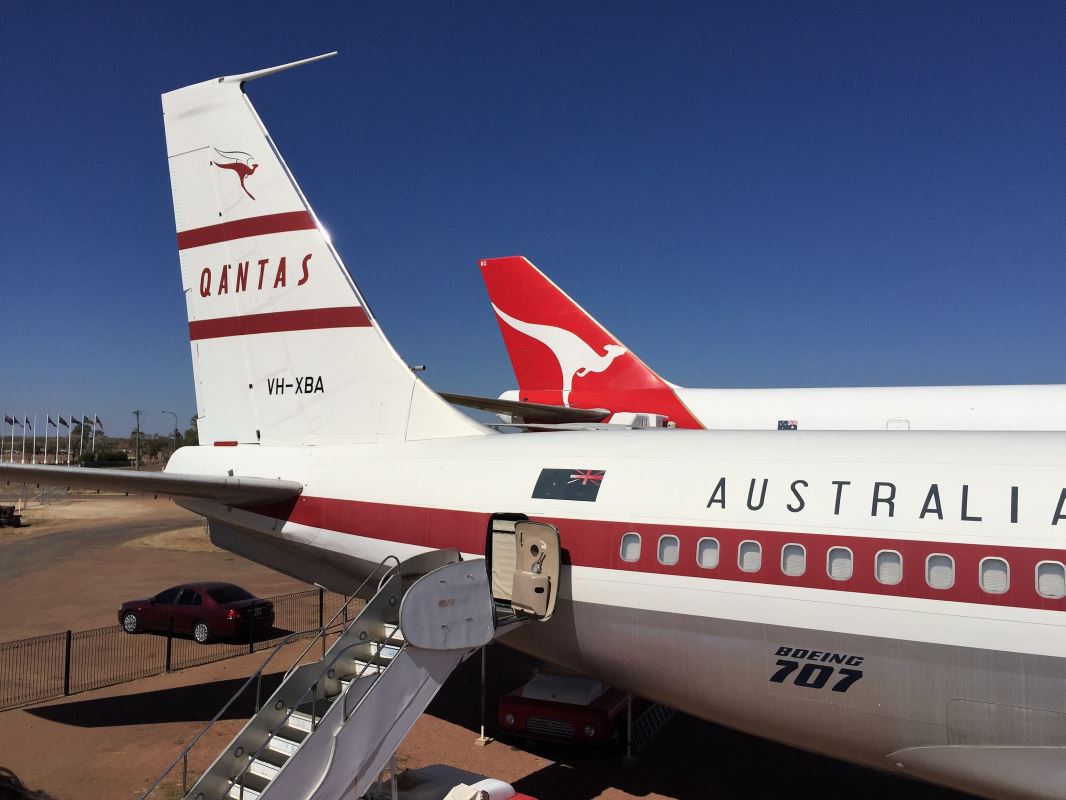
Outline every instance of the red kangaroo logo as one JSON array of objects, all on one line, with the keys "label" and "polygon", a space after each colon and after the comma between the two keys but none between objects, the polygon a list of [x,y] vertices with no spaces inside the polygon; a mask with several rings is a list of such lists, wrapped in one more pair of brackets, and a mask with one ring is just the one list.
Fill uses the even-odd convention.
[{"label": "red kangaroo logo", "polygon": [[210,162],[215,166],[225,170],[231,170],[238,178],[242,189],[252,200],[256,199],[247,188],[245,184],[245,179],[253,174],[259,166],[255,161],[254,157],[244,151],[223,151],[213,148],[218,155],[219,160]]}]

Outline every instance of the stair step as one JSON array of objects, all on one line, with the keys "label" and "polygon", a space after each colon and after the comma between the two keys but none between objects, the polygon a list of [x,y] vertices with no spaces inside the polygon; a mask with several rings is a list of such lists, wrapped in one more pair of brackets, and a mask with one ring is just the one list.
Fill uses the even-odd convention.
[{"label": "stair step", "polygon": [[227,797],[236,800],[258,800],[261,793],[249,787],[244,787],[243,794],[241,792],[241,787],[235,783],[227,793]]},{"label": "stair step", "polygon": [[377,660],[390,661],[400,652],[400,645],[396,644],[387,644],[375,642],[371,644],[372,660],[377,661]]},{"label": "stair step", "polygon": [[287,726],[285,726],[269,740],[267,747],[280,753],[291,756],[298,750],[300,745],[308,734],[304,731]]},{"label": "stair step", "polygon": [[386,641],[399,642],[405,642],[404,634],[398,625],[386,625]]},{"label": "stair step", "polygon": [[378,675],[384,670],[384,665],[378,664],[371,661],[357,660],[354,661],[354,667],[353,672],[349,675],[342,677],[342,683],[349,682],[357,677],[362,676],[362,677]]},{"label": "stair step", "polygon": [[316,721],[311,714],[300,711],[293,711],[289,717],[287,723],[288,726],[309,734],[313,729]]},{"label": "stair step", "polygon": [[[244,773],[240,781],[233,784],[226,795],[231,798],[243,798],[243,800],[256,800],[266,789],[270,785],[270,780],[258,775],[251,773],[250,770]],[[241,782],[243,782],[243,795],[242,790]]]},{"label": "stair step", "polygon": [[268,747],[263,747],[256,756],[257,760],[262,761],[279,769],[287,762],[290,756],[277,750],[274,750]]},{"label": "stair step", "polygon": [[316,700],[305,702],[295,710],[298,712],[310,716],[313,712],[319,721],[323,718],[337,695],[319,695]]},{"label": "stair step", "polygon": [[248,773],[264,778],[268,781],[272,781],[280,772],[281,766],[273,764],[266,760],[261,758],[257,758],[251,762],[248,768]]}]

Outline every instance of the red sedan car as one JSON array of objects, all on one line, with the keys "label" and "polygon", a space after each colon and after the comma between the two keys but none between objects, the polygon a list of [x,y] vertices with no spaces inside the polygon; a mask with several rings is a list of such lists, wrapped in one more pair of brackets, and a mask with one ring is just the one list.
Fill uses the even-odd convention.
[{"label": "red sedan car", "polygon": [[503,697],[500,702],[498,722],[500,734],[540,740],[602,746],[619,744],[624,740],[627,694],[591,678],[555,669],[547,669],[539,672],[525,685]]},{"label": "red sedan car", "polygon": [[205,643],[213,639],[221,639],[247,635],[254,630],[265,630],[273,627],[275,616],[273,605],[270,601],[259,599],[239,586],[223,582],[195,582],[172,587],[151,598],[123,603],[118,613],[119,623],[126,632],[154,631],[190,634],[197,642]]}]

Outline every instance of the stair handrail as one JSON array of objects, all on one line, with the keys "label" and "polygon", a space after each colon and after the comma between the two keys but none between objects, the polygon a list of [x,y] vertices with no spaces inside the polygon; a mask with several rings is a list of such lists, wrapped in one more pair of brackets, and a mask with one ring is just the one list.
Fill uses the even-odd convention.
[{"label": "stair handrail", "polygon": [[[146,800],[149,796],[177,766],[179,762],[184,762],[184,768],[187,772],[188,754],[195,745],[247,689],[253,680],[260,679],[265,669],[282,648],[303,636],[316,630],[317,634],[308,647],[303,650],[294,663],[286,672],[282,680],[284,681],[316,642],[333,626],[336,619],[357,596],[379,569],[390,560],[395,560],[398,568],[400,562],[396,556],[389,555],[376,565],[363,581],[327,623],[319,627],[291,633],[275,646],[255,672],[251,674],[216,714],[190,741],[178,756],[137,799]],[[182,798],[186,793],[185,780],[183,776]],[[256,714],[259,710],[259,694],[257,689]]]},{"label": "stair handrail", "polygon": [[[270,731],[268,735],[254,753],[248,755],[244,766],[232,777],[220,796],[220,800],[228,795],[230,789],[241,781],[254,762],[267,747],[271,740],[275,736],[285,727],[292,716],[307,700],[310,694],[313,702],[316,695],[318,685],[340,659],[349,651],[355,648],[371,646],[376,643],[372,640],[350,642],[331,657],[329,661],[320,669],[316,678],[296,701],[292,703],[285,715]],[[352,678],[347,689],[343,690],[335,701],[345,702],[346,693],[365,675],[372,663],[369,659]],[[342,705],[342,716],[345,723],[358,708],[358,704],[350,713],[346,707]],[[391,658],[377,673],[378,679],[394,663]],[[318,725],[314,713],[312,713],[312,734]],[[406,641],[398,646],[399,651],[405,648]]]},{"label": "stair handrail", "polygon": [[308,645],[294,661],[283,677],[283,682],[295,670],[304,657],[320,639],[326,635],[326,630],[332,626],[334,622],[341,613],[347,610],[349,604],[356,598],[358,594],[366,585],[374,574],[390,560],[396,561],[396,566],[385,572],[378,584],[378,592],[383,582],[389,577],[392,571],[399,568],[400,562],[397,556],[390,554],[380,561],[367,577],[345,602],[335,613],[328,623],[321,627],[320,634],[310,641]]},{"label": "stair handrail", "polygon": [[[285,727],[292,716],[307,700],[311,696],[312,700],[317,693],[317,685],[338,660],[350,649],[373,645],[373,641],[361,641],[348,644],[331,659],[329,663],[319,674],[318,678],[308,687],[297,701],[293,703],[279,723],[271,729],[267,737],[254,753],[248,755],[245,764],[229,782],[220,796],[220,800],[228,795],[230,789],[242,779],[254,762],[268,746],[271,740],[275,736]],[[342,691],[335,702],[339,701],[343,703],[343,699],[350,687],[360,680],[371,665],[369,661],[351,679],[348,690]],[[342,707],[342,715],[346,723],[355,709],[350,713],[343,713],[347,710]],[[379,678],[391,666],[387,664],[377,674]],[[312,714],[312,734],[317,727],[317,722]]]}]

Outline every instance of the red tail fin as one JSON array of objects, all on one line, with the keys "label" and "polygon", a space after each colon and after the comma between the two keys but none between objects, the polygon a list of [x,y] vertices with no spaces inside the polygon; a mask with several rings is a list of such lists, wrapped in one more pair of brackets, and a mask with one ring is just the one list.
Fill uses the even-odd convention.
[{"label": "red tail fin", "polygon": [[523,256],[482,260],[480,267],[518,381],[521,400],[584,408],[607,408],[614,412],[649,412],[665,415],[680,427],[702,427],[681,402],[668,384]]}]

